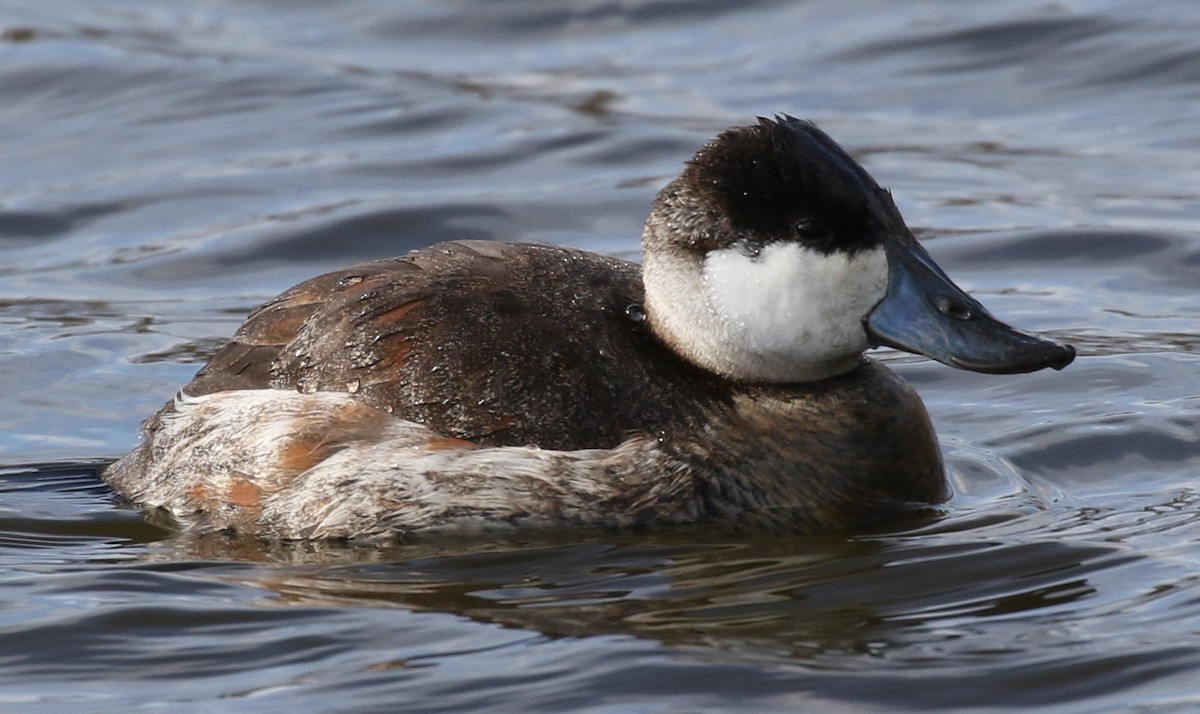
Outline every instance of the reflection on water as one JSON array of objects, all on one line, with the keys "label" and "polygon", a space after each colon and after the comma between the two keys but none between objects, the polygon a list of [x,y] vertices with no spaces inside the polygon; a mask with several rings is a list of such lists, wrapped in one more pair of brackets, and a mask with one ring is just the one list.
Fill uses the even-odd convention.
[{"label": "reflection on water", "polygon": [[[1198,155],[1200,15],[1136,3],[880,3],[849,13],[842,2],[400,3],[179,2],[163,4],[10,0],[0,18],[0,378],[0,709],[61,712],[145,708],[181,711],[878,711],[1016,707],[1046,711],[1187,711],[1200,706],[1200,489]],[[1076,344],[1081,358],[1062,373],[996,377],[967,374],[891,351],[879,355],[922,393],[940,434],[955,498],[925,519],[849,536],[786,538],[687,530],[519,533],[484,540],[440,538],[377,546],[270,542],[180,533],[169,520],[119,504],[96,478],[101,466],[133,445],[139,420],[165,402],[257,303],[307,276],[451,238],[555,242],[634,257],[650,197],[700,144],[726,125],[779,110],[817,119],[885,183],[936,260],[1002,318]]]},{"label": "reflection on water", "polygon": [[[564,654],[600,692],[625,685],[630,656],[658,669],[660,681],[645,693],[679,692],[670,661],[737,673],[743,683],[716,696],[731,707],[743,696],[770,703],[774,697],[880,701],[884,695],[898,707],[961,706],[985,697],[1013,697],[1028,705],[1059,701],[1067,685],[1098,701],[1125,696],[1126,687],[1165,682],[1200,665],[1196,644],[1158,634],[1200,616],[1195,545],[1200,536],[1200,499],[1193,489],[1126,499],[1125,510],[1097,505],[1011,477],[1007,492],[957,496],[944,516],[903,529],[849,537],[727,538],[688,528],[636,533],[523,532],[499,539],[430,538],[389,546],[269,542],[218,535],[191,536],[149,526],[138,512],[116,505],[87,465],[64,465],[49,470],[9,469],[0,488],[11,508],[0,515],[0,555],[7,564],[6,587],[20,595],[0,642],[7,655],[1,684],[60,681],[65,676],[91,678],[114,668],[149,682],[207,679],[199,689],[227,687],[237,669],[254,667],[255,691],[295,687],[294,697],[305,697],[344,678],[367,678],[362,692],[423,697],[446,696],[445,666],[471,686],[497,688],[493,662],[561,642],[573,643]],[[523,695],[559,702],[577,676],[566,672],[525,682]],[[67,624],[52,614],[82,598],[91,603]],[[471,705],[473,695],[439,701],[451,707]],[[169,659],[150,654],[162,647],[178,648]],[[408,673],[399,680],[376,675],[398,669]],[[682,692],[705,690],[694,680]]]}]

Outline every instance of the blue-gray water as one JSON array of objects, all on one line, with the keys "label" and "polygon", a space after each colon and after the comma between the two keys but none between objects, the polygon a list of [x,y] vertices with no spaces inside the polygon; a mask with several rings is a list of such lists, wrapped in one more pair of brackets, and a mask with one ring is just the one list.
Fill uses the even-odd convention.
[{"label": "blue-gray water", "polygon": [[[0,710],[17,712],[436,711],[652,712],[1020,710],[1049,712],[1190,711],[1200,708],[1200,100],[1200,10],[1187,3],[1077,2],[673,2],[669,0],[343,2],[245,1],[0,0]],[[115,502],[95,477],[97,465],[134,445],[138,422],[173,394],[256,303],[315,273],[454,237],[553,242],[633,256],[651,196],[696,148],[722,127],[776,111],[816,119],[893,191],[904,214],[949,272],[1005,319],[1075,342],[1082,355],[1066,372],[1000,378],[954,371],[913,357],[887,357],[924,395],[940,434],[956,496],[939,519],[912,528],[834,537],[731,539],[689,532],[561,534],[370,547],[186,538]]]}]

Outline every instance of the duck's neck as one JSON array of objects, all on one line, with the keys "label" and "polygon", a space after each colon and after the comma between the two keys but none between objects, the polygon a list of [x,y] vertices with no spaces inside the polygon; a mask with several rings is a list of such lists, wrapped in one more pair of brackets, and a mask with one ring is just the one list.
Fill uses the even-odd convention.
[{"label": "duck's neck", "polygon": [[881,504],[941,503],[948,495],[940,449],[929,416],[918,395],[907,383],[884,366],[869,361],[847,375],[811,385],[743,390],[735,399],[734,411],[711,424],[712,432],[688,441],[690,453],[682,459],[705,464],[696,472],[714,474],[706,481],[704,501],[708,510],[768,521],[806,532],[849,528],[880,516]]}]

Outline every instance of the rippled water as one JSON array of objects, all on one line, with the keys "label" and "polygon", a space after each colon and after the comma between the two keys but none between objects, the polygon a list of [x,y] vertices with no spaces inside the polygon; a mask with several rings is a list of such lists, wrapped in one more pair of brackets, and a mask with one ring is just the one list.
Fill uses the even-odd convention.
[{"label": "rippled water", "polygon": [[[1200,707],[1200,354],[1200,13],[1184,3],[906,2],[377,2],[0,0],[0,658],[2,711],[566,711],[621,712],[992,709],[1056,711],[1189,711]],[[520,534],[504,540],[438,540],[375,548],[185,537],[114,501],[95,474],[135,442],[137,423],[173,393],[260,300],[321,271],[454,237],[553,242],[633,256],[650,198],[700,144],[724,126],[780,110],[817,120],[892,188],[904,214],[946,269],[1005,319],[1075,342],[1083,356],[1064,373],[990,378],[895,355],[885,357],[922,392],[939,430],[956,496],[937,519],[846,537],[735,539],[696,532]]]}]

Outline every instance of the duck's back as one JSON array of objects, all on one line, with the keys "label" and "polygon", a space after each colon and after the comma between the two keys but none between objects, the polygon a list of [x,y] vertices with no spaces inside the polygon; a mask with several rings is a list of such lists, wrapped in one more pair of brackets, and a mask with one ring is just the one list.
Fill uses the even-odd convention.
[{"label": "duck's back", "polygon": [[296,286],[255,311],[228,345],[218,352],[183,391],[192,396],[237,389],[293,389],[303,392],[346,392],[363,403],[427,425],[440,434],[486,445],[535,445],[549,449],[611,448],[633,434],[657,435],[675,429],[728,399],[720,381],[679,359],[653,336],[642,312],[642,282],[637,264],[572,249],[536,245],[463,242],[438,245],[399,258],[369,263],[323,275]]}]

